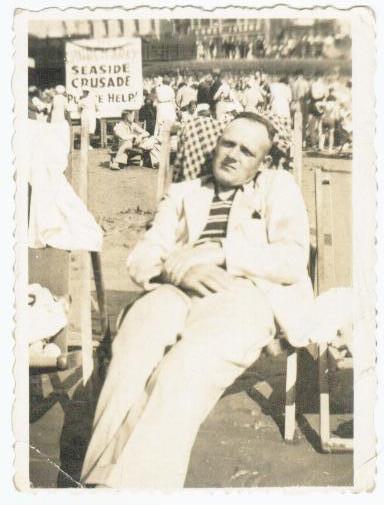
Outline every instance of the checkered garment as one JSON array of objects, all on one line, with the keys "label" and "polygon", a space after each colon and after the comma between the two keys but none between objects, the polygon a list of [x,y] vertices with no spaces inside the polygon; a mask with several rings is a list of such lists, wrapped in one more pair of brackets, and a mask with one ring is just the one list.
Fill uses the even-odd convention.
[{"label": "checkered garment", "polygon": [[[210,173],[211,169],[211,163],[214,155],[214,151],[218,141],[228,123],[228,120],[219,120],[209,117],[197,117],[188,119],[178,133],[177,146],[177,155],[174,163],[173,176],[173,182],[179,182],[185,180],[190,180]],[[256,114],[270,123],[276,132],[272,143],[283,153],[287,153],[291,146],[292,137],[290,119],[277,115],[268,110]]]},{"label": "checkered garment", "polygon": [[218,140],[222,134],[225,127],[228,122],[220,121],[210,117],[198,117],[189,118],[178,132],[177,147],[177,152],[173,172],[173,182],[179,182],[185,180],[191,180],[206,174],[210,172],[210,167],[216,145]]}]

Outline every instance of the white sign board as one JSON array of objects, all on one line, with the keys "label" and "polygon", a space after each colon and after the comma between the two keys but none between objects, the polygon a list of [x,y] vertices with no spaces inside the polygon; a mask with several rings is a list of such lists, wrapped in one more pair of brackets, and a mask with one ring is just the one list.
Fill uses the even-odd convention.
[{"label": "white sign board", "polygon": [[66,87],[71,111],[76,115],[78,102],[85,87],[95,96],[98,105],[100,117],[119,117],[123,109],[139,109],[142,104],[143,90],[141,44],[141,38],[110,38],[106,39],[89,39],[66,42]]}]

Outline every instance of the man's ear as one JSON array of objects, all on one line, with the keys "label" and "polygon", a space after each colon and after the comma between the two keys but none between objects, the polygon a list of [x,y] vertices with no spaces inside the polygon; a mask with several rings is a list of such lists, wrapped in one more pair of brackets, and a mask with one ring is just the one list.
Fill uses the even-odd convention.
[{"label": "man's ear", "polygon": [[217,151],[219,146],[220,140],[221,142],[222,135],[220,135],[217,140],[216,145],[214,151],[214,155],[218,154],[217,153]]}]

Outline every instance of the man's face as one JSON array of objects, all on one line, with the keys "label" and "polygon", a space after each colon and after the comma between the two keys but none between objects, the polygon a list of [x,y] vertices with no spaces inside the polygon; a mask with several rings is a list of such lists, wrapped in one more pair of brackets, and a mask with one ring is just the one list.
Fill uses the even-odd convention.
[{"label": "man's face", "polygon": [[216,149],[216,154],[213,163],[213,173],[216,180],[223,188],[229,188],[243,185],[253,179],[257,172],[260,164],[272,146],[266,126],[260,123],[245,118],[235,119],[226,129],[225,129]]}]

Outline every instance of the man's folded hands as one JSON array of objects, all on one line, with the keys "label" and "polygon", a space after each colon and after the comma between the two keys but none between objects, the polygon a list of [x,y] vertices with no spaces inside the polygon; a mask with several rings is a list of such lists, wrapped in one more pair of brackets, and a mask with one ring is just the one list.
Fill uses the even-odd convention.
[{"label": "man's folded hands", "polygon": [[187,245],[172,253],[165,262],[163,268],[163,279],[186,290],[190,290],[195,292],[202,296],[215,292],[229,288],[233,281],[232,277],[221,267],[225,261],[224,254],[220,243],[208,243],[194,247],[191,245]]}]

